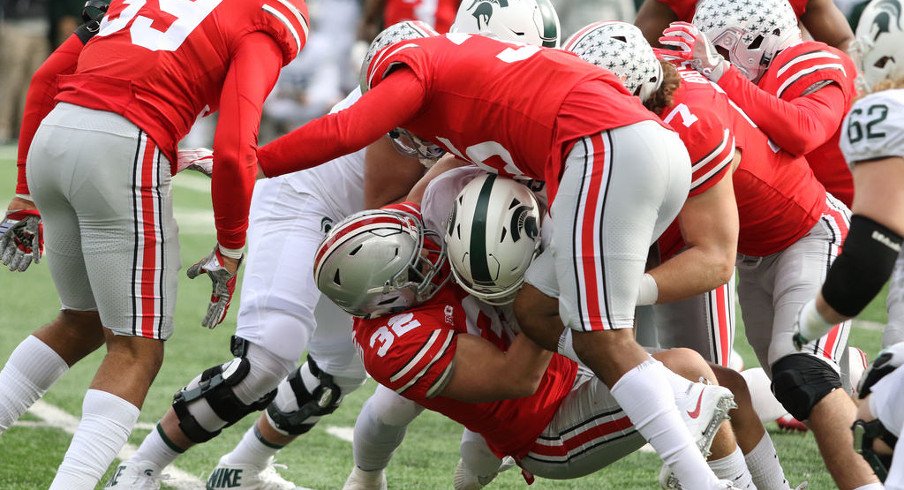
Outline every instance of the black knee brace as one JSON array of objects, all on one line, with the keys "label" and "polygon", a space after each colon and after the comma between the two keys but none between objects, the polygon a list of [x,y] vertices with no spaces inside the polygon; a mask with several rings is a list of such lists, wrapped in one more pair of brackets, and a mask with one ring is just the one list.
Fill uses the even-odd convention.
[{"label": "black knee brace", "polygon": [[901,245],[904,240],[901,236],[869,218],[859,215],[854,215],[851,220],[851,227],[843,246],[843,250],[830,269],[822,289],[822,295],[830,306],[838,312],[849,317],[853,317],[860,313],[878,293],[891,276],[895,262],[901,250]]},{"label": "black knee brace", "polygon": [[835,389],[842,387],[840,376],[825,362],[813,356],[806,354],[790,354],[780,359],[772,365],[772,391],[778,400],[790,414],[800,421],[807,420],[813,407],[823,398]]},{"label": "black knee brace", "polygon": [[290,412],[282,411],[275,402],[271,402],[267,408],[267,413],[278,429],[293,435],[300,435],[306,433],[315,425],[307,420],[312,417],[317,417],[330,414],[338,408],[342,398],[342,392],[339,386],[333,381],[333,376],[321,370],[309,355],[306,364],[310,372],[318,379],[319,385],[311,391],[306,387],[301,374],[304,365],[295,370],[287,379],[297,401],[298,409]]},{"label": "black knee brace", "polygon": [[231,351],[235,358],[227,363],[209,368],[202,373],[199,385],[191,389],[185,387],[175,393],[172,406],[179,420],[179,427],[189,439],[196,443],[203,443],[218,435],[222,429],[211,431],[206,430],[189,411],[188,406],[194,401],[202,398],[206,400],[213,412],[229,426],[235,423],[249,413],[262,410],[270,403],[276,394],[275,389],[252,404],[246,404],[237,397],[232,388],[248,375],[251,363],[245,357],[249,345],[246,340],[233,336],[231,340]]}]

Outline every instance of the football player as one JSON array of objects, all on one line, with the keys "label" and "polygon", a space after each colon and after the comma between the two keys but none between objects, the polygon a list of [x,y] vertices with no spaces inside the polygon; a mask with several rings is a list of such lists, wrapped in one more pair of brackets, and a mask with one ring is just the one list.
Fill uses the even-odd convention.
[{"label": "football player", "polygon": [[845,52],[815,41],[803,41],[791,6],[784,0],[760,0],[738,3],[715,0],[702,0],[698,5],[692,24],[677,21],[664,31],[660,41],[664,45],[678,48],[685,58],[692,61],[695,68],[717,84],[745,111],[775,145],[796,156],[805,156],[817,178],[831,194],[850,207],[853,200],[853,184],[851,175],[838,146],[842,120],[856,94],[855,82],[856,68]]},{"label": "football player", "polygon": [[318,119],[263,147],[258,155],[265,175],[273,176],[321,164],[336,155],[355,150],[396,128],[421,146],[434,146],[497,172],[547,182],[555,234],[550,247],[555,258],[564,319],[576,330],[575,347],[585,362],[613,389],[613,393],[634,420],[650,420],[639,429],[684,481],[697,488],[714,487],[717,481],[698,451],[675,406],[675,397],[683,395],[681,378],[653,361],[634,340],[633,321],[635,302],[649,246],[675,216],[686,196],[691,172],[682,142],[625,90],[617,78],[564,52],[463,34],[454,34],[403,42],[369,54],[361,82],[366,94],[350,109]]},{"label": "football player", "polygon": [[150,385],[163,361],[163,342],[172,334],[179,256],[170,182],[177,168],[177,144],[199,114],[221,109],[214,147],[218,154],[218,170],[211,185],[218,241],[210,255],[188,269],[190,278],[208,274],[214,289],[203,325],[214,328],[225,316],[242,256],[252,186],[256,175],[256,139],[262,104],[283,66],[295,58],[306,43],[307,7],[301,1],[223,1],[155,3],[112,1],[95,37],[81,51],[75,73],[60,78],[55,108],[43,119],[32,141],[25,167],[29,191],[46,225],[46,242],[50,268],[63,308],[58,317],[22,342],[9,358],[0,380],[4,430],[48,389],[70,366],[106,343],[107,352],[85,396],[81,421],[50,488],[68,489],[93,488],[128,437]]},{"label": "football player", "polygon": [[853,171],[857,188],[861,190],[854,203],[851,229],[841,254],[829,273],[820,293],[802,308],[799,320],[800,329],[799,342],[819,335],[827,321],[850,318],[859,314],[880,291],[894,271],[888,299],[889,324],[884,336],[883,345],[887,346],[904,341],[904,260],[901,256],[901,245],[904,240],[904,194],[900,184],[904,181],[904,120],[901,115],[904,108],[904,62],[895,61],[904,55],[902,23],[904,19],[899,3],[877,0],[866,7],[857,28],[857,38],[854,51],[865,86],[869,87],[869,93],[857,101],[845,120],[846,131],[842,133],[841,147]]},{"label": "football player", "polygon": [[[432,251],[428,241],[440,239],[434,231],[424,228],[418,216],[382,210],[357,214],[338,225],[321,246],[315,266],[318,288],[348,311],[367,318],[356,321],[355,336],[369,372],[383,385],[426,408],[438,411],[482,435],[492,450],[497,470],[502,456],[513,455],[527,472],[550,478],[577,478],[599,469],[640,447],[645,442],[611,397],[602,381],[563,356],[546,352],[521,335],[515,335],[516,324],[510,308],[492,306],[452,284],[441,285],[449,275],[441,252]],[[493,175],[476,178],[462,193],[460,202],[451,221],[448,233],[461,235],[448,241],[471,247],[472,254],[518,264],[522,276],[536,248],[539,215],[535,201],[526,188]],[[745,488],[751,479],[728,427],[717,418],[707,427],[711,432],[721,428],[713,446],[715,471],[727,478],[739,478],[738,488]],[[464,268],[455,275],[468,282],[468,289],[497,304],[511,300],[515,293],[508,274],[499,275],[498,288],[471,275],[480,261],[466,258],[458,263]],[[689,378],[703,375],[714,381],[703,360],[686,350],[662,354],[668,361],[683,365]],[[699,398],[700,386],[685,380],[692,406]],[[507,233],[501,241],[486,228],[502,223]],[[469,214],[485,213],[486,222],[467,218]],[[721,481],[715,488],[737,488],[728,481]],[[722,409],[732,406],[731,398],[724,398]],[[692,417],[701,413],[690,406]]]},{"label": "football player", "polygon": [[[850,43],[854,37],[846,18],[832,0],[787,0],[795,14],[810,35],[817,41],[823,42],[840,50],[846,52]],[[639,10],[635,22],[650,43],[656,45],[662,32],[672,22],[677,21],[692,22],[698,0],[645,0]]]}]

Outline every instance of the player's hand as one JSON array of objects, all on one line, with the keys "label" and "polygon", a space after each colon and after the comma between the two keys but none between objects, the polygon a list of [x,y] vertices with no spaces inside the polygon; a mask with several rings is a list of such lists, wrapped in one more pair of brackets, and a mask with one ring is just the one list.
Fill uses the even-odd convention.
[{"label": "player's hand", "polygon": [[187,170],[192,170],[203,174],[209,177],[212,177],[214,159],[212,150],[205,148],[197,148],[193,149],[180,149],[177,153],[177,173]]},{"label": "player's hand", "polygon": [[679,56],[691,62],[692,66],[712,81],[717,82],[730,66],[729,62],[721,55],[717,51],[715,47],[708,39],[705,34],[692,24],[685,22],[673,22],[663,32],[663,36],[658,39],[662,45],[677,48]]},{"label": "player's hand", "polygon": [[32,262],[39,263],[43,249],[43,226],[40,213],[31,201],[16,196],[10,204],[4,218],[0,223],[0,261],[12,271],[25,271]]},{"label": "player's hand", "polygon": [[871,393],[871,389],[877,382],[890,373],[904,364],[904,341],[890,346],[880,351],[877,357],[864,373],[857,387],[858,396],[861,400]]},{"label": "player's hand", "polygon": [[212,292],[207,313],[201,323],[205,327],[213,329],[223,321],[227,313],[236,284],[237,271],[243,259],[232,259],[221,254],[218,244],[209,255],[187,269],[187,275],[191,280],[205,273],[212,280]]}]

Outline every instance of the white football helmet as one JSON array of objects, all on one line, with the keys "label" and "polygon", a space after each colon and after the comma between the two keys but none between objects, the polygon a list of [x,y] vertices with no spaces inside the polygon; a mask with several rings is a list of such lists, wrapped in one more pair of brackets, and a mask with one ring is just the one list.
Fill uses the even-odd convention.
[{"label": "white football helmet", "polygon": [[[420,21],[402,21],[386,28],[376,36],[370,45],[363,61],[360,74],[360,86],[362,94],[371,88],[371,82],[368,78],[369,67],[373,58],[385,48],[393,44],[408,40],[435,36],[439,35],[430,25]],[[426,168],[432,166],[445,152],[441,147],[421,139],[402,128],[397,128],[388,134],[396,150],[403,155],[417,157]]]},{"label": "white football helmet", "polygon": [[[342,309],[354,316],[369,318],[405,310],[429,300],[449,279],[444,245],[438,234],[425,228],[418,217],[398,210],[367,210],[349,216],[332,228],[316,251],[314,266],[314,276],[318,289]],[[430,237],[431,245],[425,242]]]},{"label": "white football helmet", "polygon": [[502,305],[512,302],[521,285],[528,267],[537,253],[540,243],[540,215],[539,206],[533,193],[525,186],[511,179],[493,174],[485,174],[474,179],[464,187],[455,200],[445,235],[446,246],[453,275],[460,286],[473,296],[489,304]]},{"label": "white football helmet", "polygon": [[904,19],[902,19],[902,4],[897,0],[872,0],[863,11],[856,29],[856,38],[850,49],[851,54],[857,64],[864,83],[869,90],[883,80],[894,80],[904,77]]},{"label": "white football helmet", "polygon": [[537,46],[558,48],[560,41],[560,24],[558,16],[549,0],[463,0],[450,30],[454,33],[483,34],[489,33],[504,40],[520,42]]},{"label": "white football helmet", "polygon": [[628,23],[616,21],[604,21],[591,24],[579,30],[566,41],[562,48],[576,54],[584,60],[614,73],[620,78],[628,90],[645,102],[661,85],[663,77],[662,68],[651,47],[644,37],[640,29]]},{"label": "white football helmet", "polygon": [[759,80],[771,62],[780,51],[801,41],[801,35],[796,15],[787,0],[749,0],[739,1],[717,0],[699,0],[692,23],[705,34],[721,53],[749,79],[755,82]]}]

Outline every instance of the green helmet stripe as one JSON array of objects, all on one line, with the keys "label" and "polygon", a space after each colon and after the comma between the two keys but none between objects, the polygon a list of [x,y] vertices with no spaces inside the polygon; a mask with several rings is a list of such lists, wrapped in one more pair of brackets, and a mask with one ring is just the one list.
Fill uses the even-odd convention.
[{"label": "green helmet stripe", "polygon": [[543,47],[556,48],[559,37],[558,17],[556,12],[549,0],[537,0],[537,4],[539,8],[543,22]]},{"label": "green helmet stripe", "polygon": [[492,279],[487,261],[486,241],[488,224],[487,219],[489,203],[493,185],[497,176],[489,173],[480,190],[474,212],[470,242],[469,258],[471,273],[475,284],[492,284]]}]

